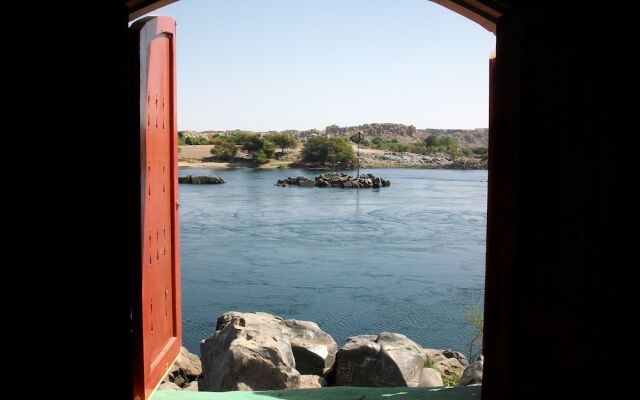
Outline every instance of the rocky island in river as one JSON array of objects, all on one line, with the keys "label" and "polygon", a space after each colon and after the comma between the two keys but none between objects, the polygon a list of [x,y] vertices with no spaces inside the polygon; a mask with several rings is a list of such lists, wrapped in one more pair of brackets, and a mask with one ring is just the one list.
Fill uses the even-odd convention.
[{"label": "rocky island in river", "polygon": [[347,175],[341,172],[333,172],[316,176],[314,180],[311,180],[305,176],[291,177],[277,181],[276,185],[285,187],[292,185],[304,187],[328,187],[351,188],[377,188],[390,186],[390,181],[373,175],[369,173],[358,176],[359,177]]}]

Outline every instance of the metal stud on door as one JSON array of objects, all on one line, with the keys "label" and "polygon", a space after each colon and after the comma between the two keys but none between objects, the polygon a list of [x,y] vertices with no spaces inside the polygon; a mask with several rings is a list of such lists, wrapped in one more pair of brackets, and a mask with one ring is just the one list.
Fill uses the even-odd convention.
[{"label": "metal stud on door", "polygon": [[133,116],[136,121],[136,130],[139,135],[140,173],[140,217],[141,221],[140,270],[135,272],[132,281],[132,327],[134,358],[133,362],[134,378],[134,399],[148,399],[179,353],[181,345],[180,279],[178,231],[177,154],[176,97],[175,72],[175,21],[168,16],[142,18],[130,27],[131,43],[133,106]]}]

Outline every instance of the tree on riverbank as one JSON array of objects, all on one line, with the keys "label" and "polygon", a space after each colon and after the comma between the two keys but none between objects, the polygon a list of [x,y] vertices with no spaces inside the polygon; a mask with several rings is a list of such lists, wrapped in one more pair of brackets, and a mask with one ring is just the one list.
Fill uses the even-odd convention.
[{"label": "tree on riverbank", "polygon": [[298,140],[293,136],[289,134],[284,133],[275,134],[266,136],[267,139],[279,148],[281,149],[281,156],[283,156],[285,148],[296,148],[298,144]]},{"label": "tree on riverbank", "polygon": [[254,135],[247,138],[242,146],[243,150],[247,151],[248,153],[252,154],[253,160],[258,164],[264,164],[268,162],[270,158],[272,158],[275,152],[275,146],[273,143],[261,136]]},{"label": "tree on riverbank", "polygon": [[309,139],[305,142],[302,151],[302,160],[306,162],[317,163],[327,163],[331,164],[344,163],[353,163],[356,159],[352,148],[347,138],[339,137],[331,137],[317,136]]},{"label": "tree on riverbank", "polygon": [[228,161],[232,160],[236,155],[237,151],[237,147],[234,142],[230,140],[225,140],[219,138],[213,142],[214,146],[210,151],[212,155],[221,160]]}]

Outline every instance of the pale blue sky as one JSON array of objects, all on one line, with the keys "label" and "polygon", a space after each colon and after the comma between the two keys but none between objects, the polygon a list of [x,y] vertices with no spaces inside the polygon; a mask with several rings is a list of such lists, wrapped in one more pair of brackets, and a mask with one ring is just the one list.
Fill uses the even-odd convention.
[{"label": "pale blue sky", "polygon": [[377,122],[401,123],[422,128],[465,128],[488,127],[488,58],[495,45],[495,36],[471,21],[427,0],[180,0],[153,13],[173,16],[177,20],[178,124],[180,130],[217,130],[240,129],[263,131],[270,130],[323,128],[331,123],[343,126]]}]

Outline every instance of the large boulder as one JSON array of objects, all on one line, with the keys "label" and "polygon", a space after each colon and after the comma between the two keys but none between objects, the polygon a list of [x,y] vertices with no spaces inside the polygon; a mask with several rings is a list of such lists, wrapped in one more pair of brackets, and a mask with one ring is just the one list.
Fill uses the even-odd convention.
[{"label": "large boulder", "polygon": [[460,385],[464,386],[482,383],[483,369],[483,356],[480,356],[478,360],[473,363],[465,369],[460,381]]},{"label": "large boulder", "polygon": [[316,323],[310,321],[292,320],[285,320],[284,323],[291,331],[291,344],[297,370],[302,374],[306,374],[324,376],[330,370],[334,363],[337,350],[337,344],[332,337],[320,329]]},{"label": "large boulder", "polygon": [[338,352],[336,356],[335,379],[335,385],[344,386],[380,386],[401,387],[405,386],[414,387],[419,386],[422,375],[425,359],[422,354],[420,346],[403,335],[394,333],[382,332],[378,336],[370,335],[363,335],[349,338],[347,342]]},{"label": "large boulder", "polygon": [[201,354],[203,375],[199,382],[199,391],[262,390],[272,390],[298,387],[300,374],[295,368],[295,362],[291,348],[291,330],[283,323],[281,318],[265,313],[251,313],[229,312],[224,314],[218,319],[215,334],[201,342]]},{"label": "large boulder", "polygon": [[424,368],[420,382],[419,387],[439,387],[444,386],[443,380],[440,372],[432,368]]}]

